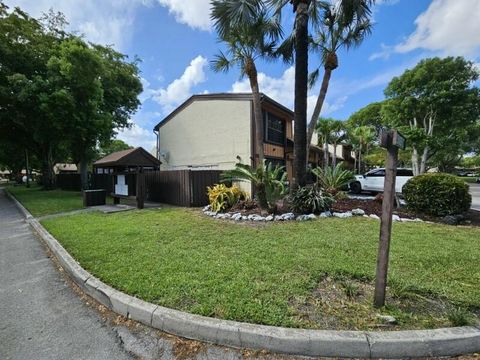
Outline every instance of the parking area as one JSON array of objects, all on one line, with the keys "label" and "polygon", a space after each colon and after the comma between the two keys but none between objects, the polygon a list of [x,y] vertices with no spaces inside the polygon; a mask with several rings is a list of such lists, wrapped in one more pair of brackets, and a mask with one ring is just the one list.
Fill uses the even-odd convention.
[{"label": "parking area", "polygon": [[480,184],[469,184],[470,186],[470,192],[472,195],[472,204],[471,208],[475,210],[480,211]]}]

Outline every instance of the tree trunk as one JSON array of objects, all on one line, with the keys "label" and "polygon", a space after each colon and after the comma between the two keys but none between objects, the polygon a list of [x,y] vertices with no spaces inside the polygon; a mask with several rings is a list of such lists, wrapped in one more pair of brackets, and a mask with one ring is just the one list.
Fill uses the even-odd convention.
[{"label": "tree trunk", "polygon": [[419,166],[418,151],[416,147],[414,145],[412,148],[412,167],[413,175],[415,176],[419,175]]},{"label": "tree trunk", "polygon": [[298,3],[296,10],[295,27],[295,74],[294,125],[294,180],[292,186],[293,189],[306,184],[307,148],[310,144],[307,144],[307,100],[308,78],[308,8],[311,0],[305,0]]},{"label": "tree trunk", "polygon": [[328,167],[329,163],[329,156],[328,145],[328,141],[325,141],[324,144],[324,169],[326,169]]},{"label": "tree trunk", "polygon": [[88,189],[89,188],[88,177],[88,162],[84,159],[82,160],[81,160],[79,164],[80,172],[81,186],[82,190]]},{"label": "tree trunk", "polygon": [[422,174],[426,172],[426,164],[428,157],[429,150],[428,146],[425,146],[421,159],[420,166],[419,174]]},{"label": "tree trunk", "polygon": [[[264,150],[263,146],[264,136],[264,125],[262,109],[261,102],[261,97],[258,83],[257,70],[255,65],[252,59],[248,59],[246,66],[246,71],[249,78],[253,99],[254,120],[255,142],[254,167],[263,164],[264,156]],[[258,162],[257,159],[257,154],[258,156]]]},{"label": "tree trunk", "polygon": [[337,157],[337,144],[335,141],[333,145],[334,146],[333,155],[333,161],[332,166],[335,167],[336,167]]},{"label": "tree trunk", "polygon": [[310,145],[317,122],[319,118],[328,89],[329,83],[331,76],[332,70],[326,68],[324,74],[319,94],[317,98],[316,104],[313,112],[308,126],[307,139],[307,157],[308,159]]},{"label": "tree trunk", "polygon": [[357,170],[357,153],[355,150],[354,165],[354,172],[358,171]]},{"label": "tree trunk", "polygon": [[51,146],[47,146],[44,150],[42,155],[42,185],[45,190],[49,190],[54,189],[55,185],[55,175],[53,169],[54,164],[53,163],[53,159]]},{"label": "tree trunk", "polygon": [[362,168],[361,159],[362,147],[361,144],[358,152],[358,173],[361,174],[362,174]]}]

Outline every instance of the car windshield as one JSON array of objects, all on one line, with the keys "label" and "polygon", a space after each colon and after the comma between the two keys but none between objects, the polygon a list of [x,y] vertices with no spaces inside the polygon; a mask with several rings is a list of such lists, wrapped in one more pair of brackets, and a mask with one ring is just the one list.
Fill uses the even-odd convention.
[{"label": "car windshield", "polygon": [[368,176],[369,175],[375,174],[381,170],[382,170],[384,169],[380,169],[376,168],[378,169],[373,169],[364,174],[364,176]]}]

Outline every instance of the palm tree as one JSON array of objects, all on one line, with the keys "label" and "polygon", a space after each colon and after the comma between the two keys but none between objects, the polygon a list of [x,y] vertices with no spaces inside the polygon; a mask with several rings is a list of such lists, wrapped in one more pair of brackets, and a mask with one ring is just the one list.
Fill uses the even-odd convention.
[{"label": "palm tree", "polygon": [[323,167],[327,168],[329,164],[329,154],[328,145],[331,139],[334,127],[335,120],[330,118],[319,118],[317,124],[316,128],[319,139],[319,143],[321,143],[323,147],[324,156],[324,160]]},{"label": "palm tree", "polygon": [[236,164],[234,169],[228,170],[221,174],[221,182],[247,181],[252,183],[256,191],[256,196],[259,206],[263,209],[275,213],[277,208],[276,203],[280,199],[285,195],[287,190],[285,185],[287,178],[287,174],[284,167],[268,163],[264,160],[262,164],[260,164],[256,167],[240,163]]},{"label": "palm tree", "polygon": [[[310,144],[316,125],[316,119],[319,118],[328,89],[330,80],[332,73],[338,66],[338,58],[337,53],[339,49],[343,48],[348,49],[359,46],[362,42],[371,32],[372,25],[369,19],[371,14],[370,5],[374,2],[371,0],[343,0],[339,2],[322,2],[319,6],[323,7],[323,15],[316,35],[312,44],[313,49],[320,52],[324,69],[324,74],[320,90],[312,116],[308,127],[307,140],[307,144]],[[309,84],[312,88],[319,76],[319,67],[309,76]]]},{"label": "palm tree", "polygon": [[346,134],[346,129],[345,124],[343,121],[339,120],[334,120],[332,124],[332,129],[330,136],[330,141],[334,148],[333,153],[332,165],[335,167],[337,164],[337,147],[338,143],[344,139]]},{"label": "palm tree", "polygon": [[[292,185],[292,189],[305,185],[306,181],[307,153],[307,116],[308,69],[309,26],[309,16],[316,13],[318,0],[267,0],[268,4],[272,7],[276,15],[280,15],[283,8],[288,4],[292,4],[295,15],[295,22],[293,34],[288,38],[294,42],[292,48],[295,54],[295,83],[294,106],[294,180]],[[317,16],[312,16],[314,23]]]},{"label": "palm tree", "polygon": [[[225,0],[212,1],[212,16],[220,41],[226,44],[227,48],[226,53],[220,52],[212,62],[213,71],[218,71],[228,72],[232,66],[239,66],[241,77],[247,76],[249,80],[253,99],[255,138],[256,155],[258,153],[258,162],[254,160],[254,164],[262,164],[264,159],[263,139],[264,129],[257,68],[255,63],[258,58],[273,58],[276,41],[282,34],[282,30],[277,18],[268,18],[266,9],[261,1],[255,0],[243,0],[236,2]],[[239,18],[244,20],[239,22]]]},{"label": "palm tree", "polygon": [[356,155],[356,157],[358,168],[358,173],[362,173],[362,151],[368,147],[372,143],[375,138],[376,133],[374,128],[367,126],[360,126],[350,130],[349,135],[351,141],[357,149],[358,159]]}]

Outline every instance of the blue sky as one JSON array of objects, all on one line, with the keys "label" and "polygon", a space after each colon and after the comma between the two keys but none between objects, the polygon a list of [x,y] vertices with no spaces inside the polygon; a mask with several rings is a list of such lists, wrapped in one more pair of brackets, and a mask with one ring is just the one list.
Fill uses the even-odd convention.
[{"label": "blue sky", "polygon": [[[142,61],[140,65],[144,91],[140,97],[143,106],[131,120],[135,125],[129,130],[119,134],[120,138],[135,146],[142,146],[150,151],[156,140],[151,130],[160,120],[192,94],[212,92],[249,91],[248,81],[239,78],[238,70],[233,68],[229,74],[216,74],[210,68],[209,62],[222,47],[217,41],[209,19],[209,0],[5,0],[8,6],[19,6],[34,16],[38,16],[52,8],[65,14],[70,23],[69,28],[83,34],[90,41],[105,44],[111,44],[120,51],[132,57],[137,55]],[[435,56],[461,55],[480,64],[480,0],[381,0],[374,8],[374,31],[360,47],[339,54],[340,67],[334,71],[323,115],[347,120],[349,115],[369,103],[383,99],[383,90],[391,78],[414,66],[420,59]],[[288,107],[293,108],[294,72],[292,66],[281,63],[258,63],[260,86],[262,91]],[[309,109],[313,108],[318,91],[318,85],[309,93]],[[289,8],[284,32],[291,31],[291,16]],[[320,64],[315,55],[310,56],[311,71]]]}]

